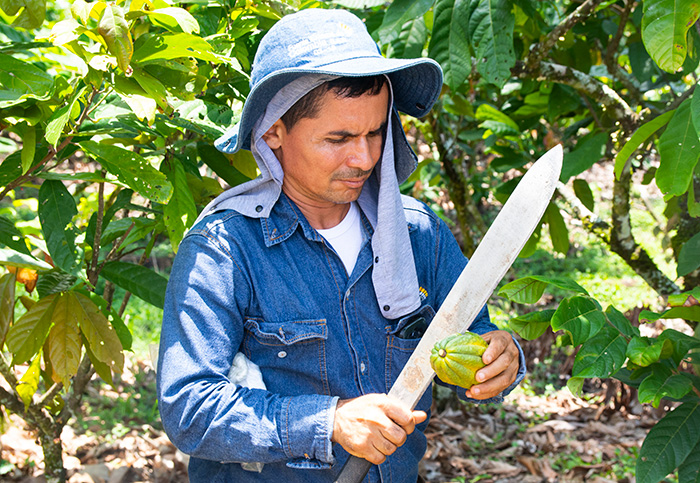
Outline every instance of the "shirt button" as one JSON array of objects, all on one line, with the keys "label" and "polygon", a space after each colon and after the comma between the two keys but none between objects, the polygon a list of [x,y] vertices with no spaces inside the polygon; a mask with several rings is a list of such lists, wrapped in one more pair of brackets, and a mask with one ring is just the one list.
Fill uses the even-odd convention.
[{"label": "shirt button", "polygon": [[263,210],[263,206],[262,205],[258,205],[255,207],[255,211],[259,213]]},{"label": "shirt button", "polygon": [[287,356],[287,352],[285,351],[282,351],[278,352],[278,357],[281,358],[285,358]]},{"label": "shirt button", "polygon": [[364,374],[366,370],[366,366],[364,362],[363,361],[360,365],[361,374],[362,373]]},{"label": "shirt button", "polygon": [[388,305],[384,305],[383,308],[384,311],[388,311],[390,310],[390,306]]}]

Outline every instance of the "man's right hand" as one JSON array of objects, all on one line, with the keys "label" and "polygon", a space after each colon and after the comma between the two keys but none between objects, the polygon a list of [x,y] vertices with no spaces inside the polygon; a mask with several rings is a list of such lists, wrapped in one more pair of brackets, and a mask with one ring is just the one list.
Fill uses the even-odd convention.
[{"label": "man's right hand", "polygon": [[336,409],[332,441],[338,443],[352,455],[365,459],[374,464],[380,464],[400,446],[405,443],[407,436],[413,432],[415,425],[421,423],[428,417],[424,411],[412,411],[407,407],[383,394],[370,394],[356,398],[345,400],[339,400]]}]

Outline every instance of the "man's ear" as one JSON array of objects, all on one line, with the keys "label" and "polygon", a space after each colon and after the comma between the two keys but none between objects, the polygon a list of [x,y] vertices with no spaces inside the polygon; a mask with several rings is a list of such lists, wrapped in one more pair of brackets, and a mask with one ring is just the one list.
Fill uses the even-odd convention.
[{"label": "man's ear", "polygon": [[284,134],[286,134],[286,130],[284,125],[281,119],[278,119],[268,130],[267,132],[262,135],[263,140],[267,143],[271,150],[275,150],[281,147]]}]

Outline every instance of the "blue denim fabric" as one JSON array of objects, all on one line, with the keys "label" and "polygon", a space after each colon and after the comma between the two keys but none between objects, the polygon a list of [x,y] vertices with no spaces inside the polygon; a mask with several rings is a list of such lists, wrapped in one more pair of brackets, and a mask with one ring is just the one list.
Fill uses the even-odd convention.
[{"label": "blue denim fabric", "polygon": [[[385,319],[377,305],[371,277],[373,261],[370,244],[366,242],[349,277],[339,257],[285,195],[281,196],[268,218],[252,219],[230,210],[211,214],[195,226],[182,241],[173,267],[166,296],[158,368],[159,407],[166,432],[177,447],[191,455],[189,469],[191,482],[219,483],[244,481],[333,482],[348,455],[331,441],[336,401],[370,393],[387,392],[419,340],[396,337],[411,317],[394,320]],[[404,205],[423,300],[420,310],[430,318],[439,307],[467,262],[446,225],[423,204],[404,196]],[[426,450],[425,421],[409,436],[407,442],[378,467],[373,467],[365,481],[416,482],[418,463]],[[235,386],[227,377],[234,356],[240,350],[261,368],[267,391]],[[470,329],[480,334],[495,329],[484,307]],[[265,462],[262,473],[246,472],[236,461]],[[432,396],[428,390],[416,408],[429,412]],[[517,381],[502,394],[508,394],[525,375],[523,353]],[[372,236],[371,224],[363,216],[363,228],[368,239]],[[490,401],[502,401],[501,395]]]}]

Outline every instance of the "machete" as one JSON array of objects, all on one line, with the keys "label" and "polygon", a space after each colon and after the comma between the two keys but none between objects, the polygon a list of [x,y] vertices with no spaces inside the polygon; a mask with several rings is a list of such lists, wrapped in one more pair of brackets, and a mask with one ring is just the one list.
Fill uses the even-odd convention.
[{"label": "machete", "polygon": [[[413,409],[432,382],[435,375],[429,362],[431,350],[435,343],[450,335],[467,330],[510,267],[538,225],[549,203],[559,179],[562,166],[563,152],[561,145],[557,145],[536,161],[523,177],[497,216],[447,296],[409,359],[387,394]],[[335,483],[360,483],[373,464],[359,457],[349,456]]]}]

